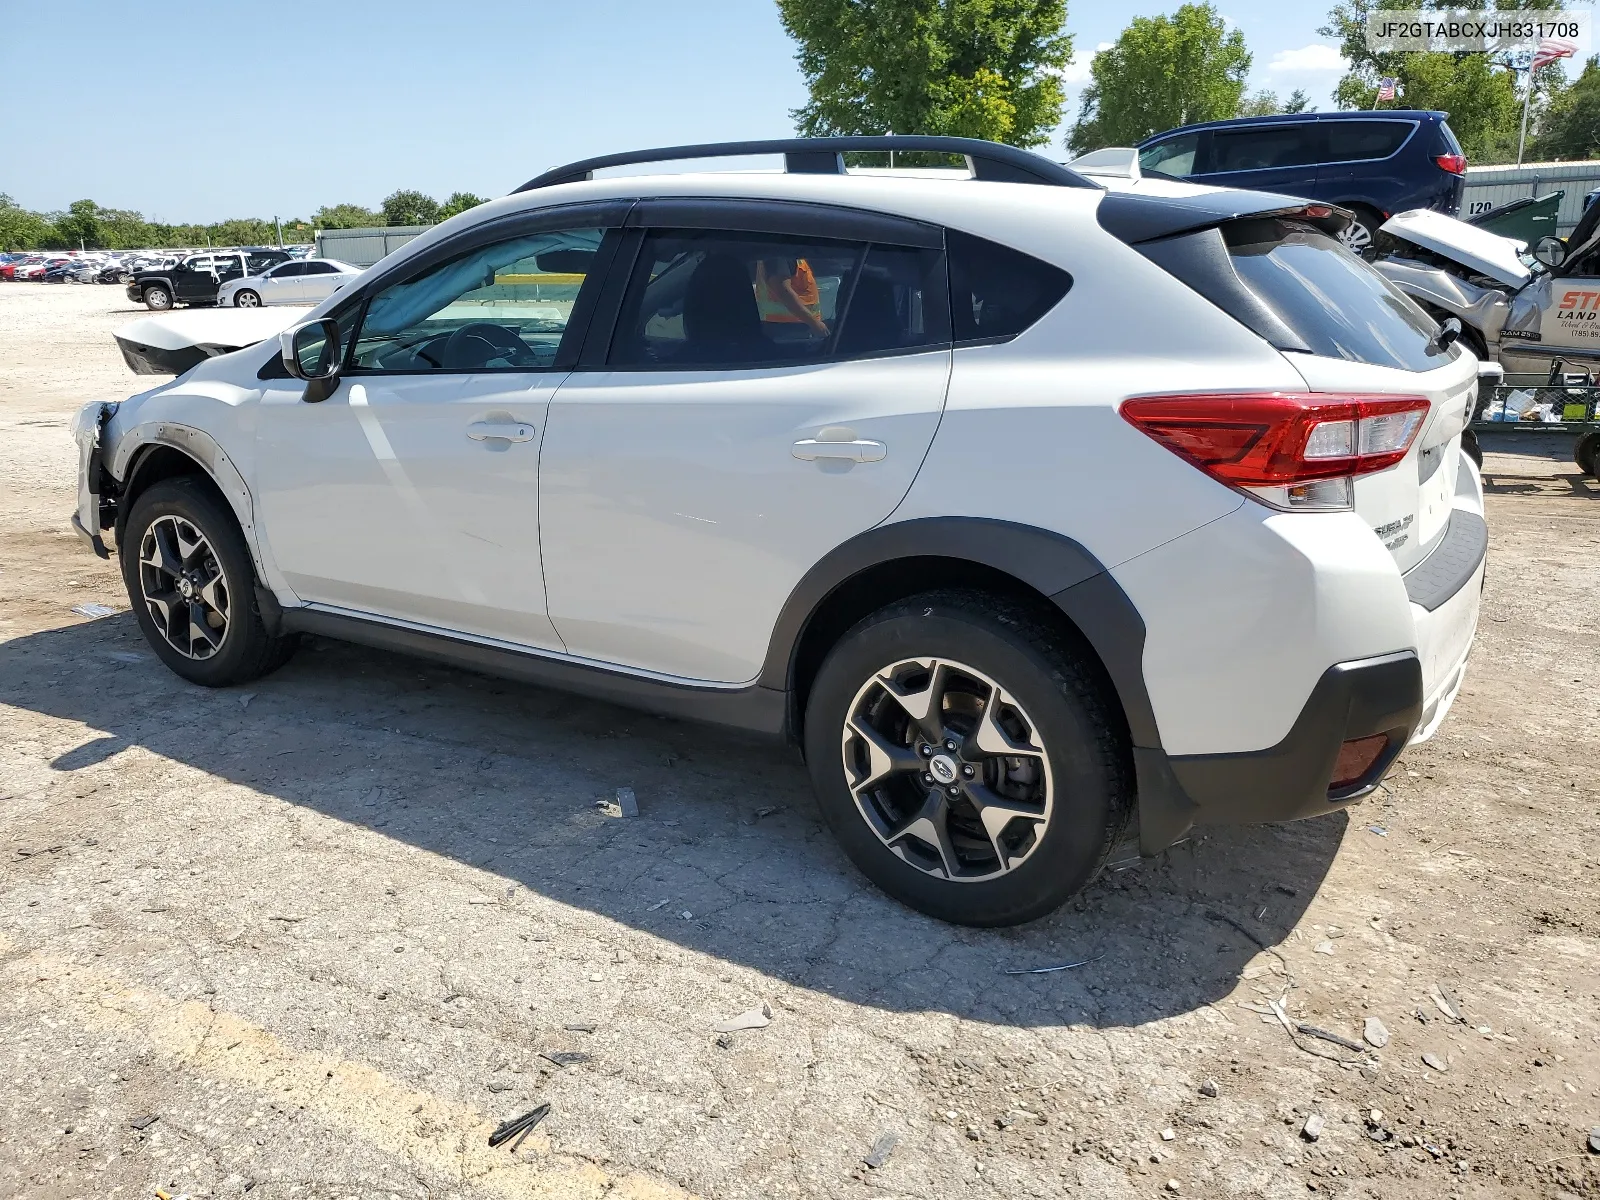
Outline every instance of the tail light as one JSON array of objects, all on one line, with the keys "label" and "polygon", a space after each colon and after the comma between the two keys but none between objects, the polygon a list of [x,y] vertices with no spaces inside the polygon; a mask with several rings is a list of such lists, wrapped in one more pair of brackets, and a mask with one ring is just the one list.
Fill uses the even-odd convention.
[{"label": "tail light", "polygon": [[1434,161],[1443,170],[1454,175],[1464,175],[1467,163],[1465,155],[1460,153],[1449,153],[1436,156]]},{"label": "tail light", "polygon": [[1138,429],[1223,484],[1243,490],[1273,506],[1289,511],[1349,509],[1353,498],[1351,479],[1391,467],[1405,457],[1431,407],[1426,397],[1275,392],[1137,397],[1123,402],[1121,414]]}]

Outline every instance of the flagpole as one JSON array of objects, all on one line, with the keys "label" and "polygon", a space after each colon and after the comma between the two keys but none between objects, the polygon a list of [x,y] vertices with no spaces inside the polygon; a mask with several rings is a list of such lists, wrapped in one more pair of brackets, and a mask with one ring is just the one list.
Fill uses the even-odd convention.
[{"label": "flagpole", "polygon": [[1516,165],[1522,165],[1526,136],[1534,73],[1531,64],[1528,70],[1528,77],[1525,89],[1524,102],[1522,109]]}]

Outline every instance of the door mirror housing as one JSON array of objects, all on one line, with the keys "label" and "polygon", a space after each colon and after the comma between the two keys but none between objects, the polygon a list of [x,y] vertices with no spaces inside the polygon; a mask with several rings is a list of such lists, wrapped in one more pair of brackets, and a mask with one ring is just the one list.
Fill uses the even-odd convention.
[{"label": "door mirror housing", "polygon": [[1565,243],[1559,238],[1547,234],[1539,240],[1533,253],[1536,259],[1548,267],[1553,268],[1560,265],[1566,258],[1567,250]]},{"label": "door mirror housing", "polygon": [[293,326],[280,334],[281,354],[284,367],[292,377],[310,382],[335,379],[339,373],[342,356],[337,322],[329,317]]}]

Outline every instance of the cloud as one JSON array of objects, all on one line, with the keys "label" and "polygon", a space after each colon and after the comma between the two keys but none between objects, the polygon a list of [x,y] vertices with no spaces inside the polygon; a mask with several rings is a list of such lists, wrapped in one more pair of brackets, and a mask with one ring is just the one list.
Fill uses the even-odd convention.
[{"label": "cloud", "polygon": [[1059,74],[1064,83],[1072,87],[1088,83],[1091,77],[1092,61],[1096,54],[1112,48],[1112,42],[1100,42],[1092,54],[1085,54],[1080,51],[1075,51],[1068,64]]},{"label": "cloud", "polygon": [[1281,51],[1274,55],[1266,70],[1270,73],[1303,72],[1343,72],[1349,67],[1336,48],[1328,45],[1314,43],[1300,48]]}]

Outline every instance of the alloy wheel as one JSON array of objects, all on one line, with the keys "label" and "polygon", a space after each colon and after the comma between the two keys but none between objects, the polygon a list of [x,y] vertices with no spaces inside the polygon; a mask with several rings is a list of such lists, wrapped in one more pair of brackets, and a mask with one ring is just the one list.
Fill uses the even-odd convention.
[{"label": "alloy wheel", "polygon": [[1338,237],[1342,244],[1353,253],[1360,256],[1371,247],[1373,239],[1372,232],[1362,220],[1356,219],[1339,232]]},{"label": "alloy wheel", "polygon": [[962,883],[994,879],[1018,868],[1039,847],[1051,818],[1054,795],[1050,762],[1037,727],[1014,696],[982,671],[952,660],[920,658],[898,661],[872,676],[852,699],[842,736],[842,754],[847,783],[860,815],[884,845],[909,865],[936,877]]},{"label": "alloy wheel", "polygon": [[180,517],[168,515],[153,520],[140,543],[139,574],[142,597],[159,632],[172,648],[189,659],[207,660],[219,650],[227,634],[231,599],[221,565],[207,538],[194,524]]},{"label": "alloy wheel", "polygon": [[248,290],[243,290],[235,296],[235,303],[237,307],[246,308],[259,307],[261,302],[256,293]]}]

